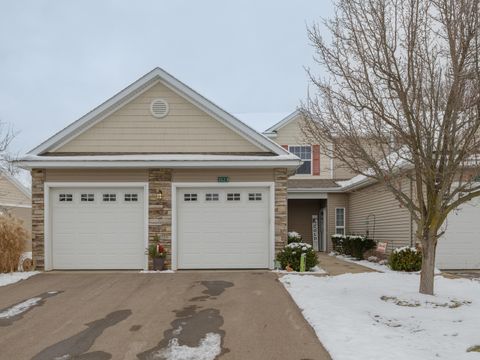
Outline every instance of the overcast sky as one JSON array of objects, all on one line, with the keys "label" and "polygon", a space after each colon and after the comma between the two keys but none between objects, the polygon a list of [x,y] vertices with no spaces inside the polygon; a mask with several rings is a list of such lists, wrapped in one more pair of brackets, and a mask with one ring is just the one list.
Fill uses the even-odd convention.
[{"label": "overcast sky", "polygon": [[294,110],[306,93],[308,81],[303,67],[312,65],[313,51],[307,39],[306,26],[323,17],[331,17],[332,7],[330,0],[228,0],[181,1],[177,0],[128,1],[2,0],[0,4],[0,120],[11,124],[19,133],[12,146],[13,150],[24,153],[78,118],[156,66],[161,67],[231,113],[287,113]]}]

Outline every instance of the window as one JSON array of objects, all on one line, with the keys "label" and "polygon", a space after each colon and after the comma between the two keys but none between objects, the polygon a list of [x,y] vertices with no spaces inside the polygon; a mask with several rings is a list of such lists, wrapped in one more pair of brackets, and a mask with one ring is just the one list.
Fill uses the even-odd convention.
[{"label": "window", "polygon": [[62,202],[72,202],[73,200],[73,194],[59,194],[59,201]]},{"label": "window", "polygon": [[195,193],[186,193],[188,194],[184,194],[184,201],[197,201],[197,194]]},{"label": "window", "polygon": [[262,194],[260,193],[249,193],[249,201],[261,201],[262,199]]},{"label": "window", "polygon": [[205,197],[205,200],[208,201],[218,201],[219,199],[219,194],[217,193],[207,193]]},{"label": "window", "polygon": [[81,202],[93,202],[94,200],[94,194],[90,194],[90,193],[88,194],[81,194]]},{"label": "window", "polygon": [[227,201],[240,201],[240,193],[228,193],[227,196]]},{"label": "window", "polygon": [[124,194],[124,201],[127,202],[137,202],[138,200],[138,194],[134,193],[128,193]]},{"label": "window", "polygon": [[345,208],[336,208],[335,217],[335,230],[336,234],[340,234],[344,235],[345,233]]},{"label": "window", "polygon": [[115,202],[116,200],[116,194],[112,194],[111,193],[107,194],[103,194],[103,201],[106,202]]},{"label": "window", "polygon": [[311,146],[307,145],[305,146],[289,146],[289,151],[300,158],[303,162],[303,164],[296,170],[296,174],[311,174],[312,161],[311,152]]}]

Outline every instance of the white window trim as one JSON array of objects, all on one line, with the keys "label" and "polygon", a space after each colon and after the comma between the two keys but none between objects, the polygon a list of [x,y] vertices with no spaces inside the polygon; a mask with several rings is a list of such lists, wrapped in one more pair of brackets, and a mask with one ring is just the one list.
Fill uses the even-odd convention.
[{"label": "white window trim", "polygon": [[[338,228],[343,229],[343,234],[346,235],[346,208],[344,207],[335,207],[335,215],[334,213],[335,219],[335,234],[337,234],[337,230]],[[337,223],[337,209],[343,209],[344,222],[343,226],[338,226]]]},{"label": "white window trim", "polygon": [[[288,151],[291,152],[290,149],[292,147],[301,147],[299,146],[306,147],[310,147],[311,158],[310,161],[311,164],[310,169],[310,173],[308,174],[299,174],[295,173],[294,176],[300,176],[298,177],[305,176],[312,176],[313,174],[313,148],[311,144],[291,144],[293,145],[288,145]],[[303,163],[304,160],[301,159]]]},{"label": "white window trim", "polygon": [[[148,209],[149,205],[148,201],[149,197],[148,182],[45,182],[44,185],[44,270],[49,271],[53,269],[52,253],[51,226],[52,225],[50,220],[51,216],[50,201],[50,189],[59,187],[78,188],[123,188],[121,187],[143,188],[144,196],[144,248],[148,248],[148,233],[149,213]],[[148,255],[144,255],[144,270],[148,270]]]},{"label": "white window trim", "polygon": [[275,245],[275,182],[237,182],[223,183],[211,182],[183,183],[179,182],[177,183],[172,183],[172,223],[171,234],[172,240],[171,244],[172,250],[172,270],[177,270],[178,258],[177,229],[177,192],[179,188],[217,188],[221,189],[226,188],[236,188],[263,187],[269,189],[269,197],[270,201],[269,212],[269,262],[269,269],[274,269]]}]

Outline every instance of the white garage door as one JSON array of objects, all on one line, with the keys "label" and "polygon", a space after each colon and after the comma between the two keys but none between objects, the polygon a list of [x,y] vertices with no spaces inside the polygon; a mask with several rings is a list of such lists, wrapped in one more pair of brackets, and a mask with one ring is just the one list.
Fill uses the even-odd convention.
[{"label": "white garage door", "polygon": [[270,222],[270,207],[269,188],[232,188],[180,188],[177,192],[177,241],[178,255],[177,260],[179,269],[230,268],[269,268],[270,246],[269,234]]},{"label": "white garage door", "polygon": [[143,188],[85,188],[53,188],[50,193],[51,224],[51,243],[52,265],[53,269],[143,269],[145,265],[144,222],[144,207]]},{"label": "white garage door", "polygon": [[480,199],[476,198],[469,202],[460,206],[460,208],[450,214],[447,219],[446,226],[446,233],[440,238],[437,246],[436,263],[438,268],[443,269],[480,269]]}]

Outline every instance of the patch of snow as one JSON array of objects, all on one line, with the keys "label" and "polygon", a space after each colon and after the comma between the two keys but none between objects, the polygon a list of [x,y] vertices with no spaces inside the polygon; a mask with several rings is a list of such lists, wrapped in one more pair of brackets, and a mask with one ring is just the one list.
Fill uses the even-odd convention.
[{"label": "patch of snow", "polygon": [[170,341],[167,348],[160,351],[154,355],[154,358],[169,360],[214,360],[221,352],[221,337],[219,334],[211,333],[207,333],[205,337],[202,339],[197,347],[192,347],[185,345],[179,345],[178,339],[174,338]]},{"label": "patch of snow", "polygon": [[162,273],[175,273],[175,271],[173,270],[160,270],[162,271],[158,270],[141,270],[140,273],[149,273],[147,274],[155,273],[153,274]]},{"label": "patch of snow", "polygon": [[328,274],[326,271],[318,266],[316,266],[305,272],[294,272],[296,271],[289,272],[285,270],[271,270],[274,272],[282,274],[306,274],[304,275],[311,274]]},{"label": "patch of snow", "polygon": [[0,319],[10,318],[20,314],[26,311],[30,308],[38,304],[42,299],[41,297],[35,297],[24,301],[20,303],[9,308],[2,312],[0,312]]},{"label": "patch of snow", "polygon": [[24,280],[32,276],[39,274],[41,272],[35,271],[32,271],[28,272],[22,272],[4,273],[0,274],[0,287],[15,283],[19,281]]},{"label": "patch of snow", "polygon": [[[349,262],[357,264],[377,271],[382,272],[391,272],[398,273],[398,271],[395,271],[390,268],[387,264],[383,263],[378,263],[370,262],[366,260],[358,260],[352,257],[344,255],[336,255],[333,252],[328,255],[333,256],[335,256],[340,259]],[[435,268],[435,275],[440,275],[441,271],[437,268]],[[418,274],[421,272],[412,272],[409,274]]]},{"label": "patch of snow", "polygon": [[364,360],[377,359],[388,360],[419,359],[472,359],[479,355],[465,352],[469,347],[480,344],[478,329],[480,322],[480,283],[465,279],[449,279],[442,277],[437,277],[435,282],[436,296],[418,294],[419,275],[394,272],[386,273],[370,273],[348,274],[332,277],[325,277],[286,275],[280,279],[302,311],[305,318],[312,326],[320,340],[334,360],[353,359]]}]

